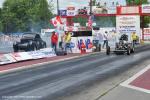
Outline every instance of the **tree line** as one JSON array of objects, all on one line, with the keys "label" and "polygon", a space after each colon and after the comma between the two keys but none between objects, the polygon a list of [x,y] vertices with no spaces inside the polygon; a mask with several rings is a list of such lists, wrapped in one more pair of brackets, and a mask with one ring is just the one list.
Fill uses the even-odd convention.
[{"label": "tree line", "polygon": [[[1,9],[0,7],[0,32],[7,33],[20,32],[35,31],[40,32],[41,28],[53,28],[53,26],[49,23],[50,19],[54,17],[53,11],[54,11],[52,3],[50,3],[46,0],[5,0],[4,4],[3,5]],[[98,22],[99,23],[101,27],[105,27],[109,25],[110,25],[110,27],[114,26],[114,28],[116,24],[115,17],[108,17],[110,18],[102,17],[95,17],[96,22]],[[127,4],[130,5],[136,5],[145,4],[149,2],[146,0],[127,0]],[[147,27],[150,22],[150,16],[146,16],[143,18],[140,19],[144,19],[141,24],[143,24],[140,26]],[[78,18],[74,18],[73,21],[76,22],[80,22],[81,25],[85,25],[85,23],[89,20],[84,18],[80,17]],[[95,0],[92,0],[92,5],[95,5]],[[112,22],[111,23],[111,24],[108,23]]]},{"label": "tree line", "polygon": [[54,16],[52,12],[53,10],[53,6],[46,1],[48,0],[7,0],[3,3],[3,7],[0,10],[0,31],[4,33],[20,32],[27,31],[37,31],[39,32],[41,28],[48,28],[49,26],[49,20]]}]

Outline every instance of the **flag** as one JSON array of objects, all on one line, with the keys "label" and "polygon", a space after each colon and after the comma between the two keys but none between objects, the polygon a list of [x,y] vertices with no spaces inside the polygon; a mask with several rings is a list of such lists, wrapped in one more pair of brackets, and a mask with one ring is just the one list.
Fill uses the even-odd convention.
[{"label": "flag", "polygon": [[53,18],[49,21],[53,24],[54,27],[60,26],[59,25],[63,24],[61,19],[60,16],[57,16]]},{"label": "flag", "polygon": [[92,25],[94,17],[92,14],[90,17],[89,15],[88,23],[88,27],[92,28]]}]

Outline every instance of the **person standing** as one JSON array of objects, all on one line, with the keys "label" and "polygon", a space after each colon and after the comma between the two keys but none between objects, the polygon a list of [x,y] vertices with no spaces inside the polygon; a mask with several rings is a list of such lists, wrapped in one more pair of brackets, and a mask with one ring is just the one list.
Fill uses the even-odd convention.
[{"label": "person standing", "polygon": [[103,32],[103,49],[105,46],[105,44],[107,48],[108,44],[108,32],[106,30],[104,34]]},{"label": "person standing", "polygon": [[135,32],[133,32],[131,37],[132,37],[133,48],[135,45],[137,40],[137,36]]},{"label": "person standing", "polygon": [[55,52],[57,51],[57,46],[58,40],[58,36],[55,31],[52,32],[51,41],[51,45]]},{"label": "person standing", "polygon": [[71,45],[71,33],[70,32],[66,32],[65,37],[65,50],[66,52],[69,47],[71,53],[72,53],[72,49],[70,43]]}]

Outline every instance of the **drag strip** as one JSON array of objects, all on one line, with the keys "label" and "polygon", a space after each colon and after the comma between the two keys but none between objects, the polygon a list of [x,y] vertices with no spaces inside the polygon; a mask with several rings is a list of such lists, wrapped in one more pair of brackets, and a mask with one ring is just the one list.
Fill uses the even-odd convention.
[{"label": "drag strip", "polygon": [[21,96],[20,98],[10,99],[11,100],[29,100],[25,98],[28,96],[33,97],[31,96],[37,97],[36,100],[57,100],[57,98],[65,95],[68,93],[73,92],[77,90],[81,91],[91,84],[96,82],[97,81],[101,81],[107,78],[118,74],[122,72],[123,71],[127,70],[134,65],[138,63],[142,62],[142,60],[149,59],[150,57],[150,50],[149,52],[150,47],[148,46],[144,46],[143,48],[137,49],[135,54],[129,56],[125,55],[118,55],[118,56],[113,54],[109,56],[107,56],[103,53],[95,54],[83,57],[65,61],[61,62],[53,63],[34,68],[29,69],[11,73],[5,75],[1,75],[0,78],[0,95],[2,100],[8,96]]}]

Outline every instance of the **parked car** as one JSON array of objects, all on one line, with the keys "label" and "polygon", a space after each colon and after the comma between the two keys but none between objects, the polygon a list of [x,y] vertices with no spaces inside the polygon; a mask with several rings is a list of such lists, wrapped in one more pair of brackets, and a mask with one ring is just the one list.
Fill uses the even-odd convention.
[{"label": "parked car", "polygon": [[39,34],[38,33],[26,32],[28,33],[23,33],[22,37],[20,41],[21,42],[17,42],[13,43],[13,46],[14,52],[18,52],[20,50],[29,51],[33,51],[38,50],[44,48],[46,48],[46,42],[42,40]]}]

